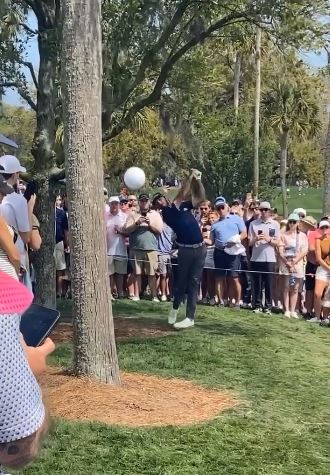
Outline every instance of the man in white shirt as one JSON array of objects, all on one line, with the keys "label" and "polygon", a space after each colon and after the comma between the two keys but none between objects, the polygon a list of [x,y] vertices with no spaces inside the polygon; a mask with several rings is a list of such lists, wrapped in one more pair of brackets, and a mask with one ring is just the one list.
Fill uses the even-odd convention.
[{"label": "man in white shirt", "polygon": [[113,292],[116,286],[118,297],[123,297],[124,293],[123,287],[124,277],[127,273],[127,264],[128,260],[127,255],[127,247],[125,241],[125,237],[122,233],[122,230],[126,222],[127,215],[119,209],[120,201],[118,197],[112,196],[109,201],[110,210],[106,217],[106,233],[107,243],[108,265],[111,287]]},{"label": "man in white shirt", "polygon": [[[32,219],[36,196],[32,195],[28,203],[21,193],[11,193],[4,198],[0,206],[0,213],[4,218],[8,225],[12,226],[18,235],[16,245],[21,257],[21,267],[23,274],[23,283],[27,286],[32,289],[31,280],[29,274],[29,263],[27,246],[32,236]],[[0,156],[0,168],[2,174],[6,180],[7,184],[15,188],[19,179],[20,173],[26,172],[26,168],[22,167],[19,161],[15,156],[9,155]]]}]

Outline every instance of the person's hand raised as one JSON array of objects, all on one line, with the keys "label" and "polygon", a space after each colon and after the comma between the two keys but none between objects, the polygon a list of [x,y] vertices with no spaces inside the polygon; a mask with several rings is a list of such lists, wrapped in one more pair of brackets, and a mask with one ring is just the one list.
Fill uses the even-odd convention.
[{"label": "person's hand raised", "polygon": [[21,338],[21,342],[27,359],[32,372],[36,377],[46,371],[47,365],[47,358],[55,349],[55,345],[53,341],[48,337],[43,344],[38,347],[33,347],[27,346],[22,335]]}]

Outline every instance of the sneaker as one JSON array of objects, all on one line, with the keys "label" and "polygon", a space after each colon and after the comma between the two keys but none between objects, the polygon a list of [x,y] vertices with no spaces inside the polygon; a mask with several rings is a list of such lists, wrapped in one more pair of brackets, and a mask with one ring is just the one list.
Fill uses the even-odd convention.
[{"label": "sneaker", "polygon": [[140,297],[138,296],[133,296],[129,298],[133,301],[140,301]]},{"label": "sneaker", "polygon": [[285,311],[284,316],[288,318],[291,318],[291,312],[289,311]]},{"label": "sneaker", "polygon": [[215,298],[211,298],[209,302],[210,306],[215,306],[216,304]]},{"label": "sneaker", "polygon": [[317,317],[314,317],[309,320],[308,321],[308,322],[313,323],[321,323],[321,319]]},{"label": "sneaker", "polygon": [[244,302],[240,305],[241,309],[247,309],[245,310],[251,309],[251,304],[247,303],[244,303]]},{"label": "sneaker", "polygon": [[175,324],[177,318],[178,310],[176,310],[172,308],[170,311],[168,318],[168,323],[172,325]]},{"label": "sneaker", "polygon": [[158,297],[153,297],[152,299],[152,303],[153,302],[159,303],[160,301]]},{"label": "sneaker", "polygon": [[263,312],[262,308],[255,308],[253,311],[253,313],[260,314],[258,313],[263,313]]},{"label": "sneaker", "polygon": [[194,326],[194,320],[188,319],[190,318],[186,318],[180,322],[174,324],[174,328],[179,329],[184,329],[189,328]]},{"label": "sneaker", "polygon": [[330,326],[330,320],[329,318],[325,318],[321,320],[320,325],[323,326]]},{"label": "sneaker", "polygon": [[272,313],[270,309],[265,309],[263,313],[266,315],[272,315]]},{"label": "sneaker", "polygon": [[299,314],[298,316],[297,312],[291,312],[291,318],[298,319],[299,319]]},{"label": "sneaker", "polygon": [[166,295],[162,295],[161,297],[161,301],[163,302],[167,302],[167,296]]},{"label": "sneaker", "polygon": [[201,301],[201,302],[203,305],[207,305],[208,301],[207,302],[207,298],[203,298]]}]

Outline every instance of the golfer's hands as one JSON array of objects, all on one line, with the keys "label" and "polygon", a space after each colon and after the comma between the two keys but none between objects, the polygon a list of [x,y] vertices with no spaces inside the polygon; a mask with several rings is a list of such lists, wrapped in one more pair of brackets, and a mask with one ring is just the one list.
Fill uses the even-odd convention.
[{"label": "golfer's hands", "polygon": [[46,371],[47,365],[47,358],[55,349],[55,345],[53,341],[49,338],[46,339],[44,343],[40,346],[35,348],[36,347],[31,347],[27,346],[22,335],[21,336],[21,343],[27,359],[31,370],[36,377]]}]

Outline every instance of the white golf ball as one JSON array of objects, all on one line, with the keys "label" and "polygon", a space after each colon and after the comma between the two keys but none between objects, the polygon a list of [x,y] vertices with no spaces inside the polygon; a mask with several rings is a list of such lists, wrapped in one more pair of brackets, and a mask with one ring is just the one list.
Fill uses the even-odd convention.
[{"label": "white golf ball", "polygon": [[124,177],[124,181],[127,187],[132,190],[137,190],[143,187],[145,183],[145,174],[143,170],[141,168],[137,167],[131,167],[125,172]]}]

